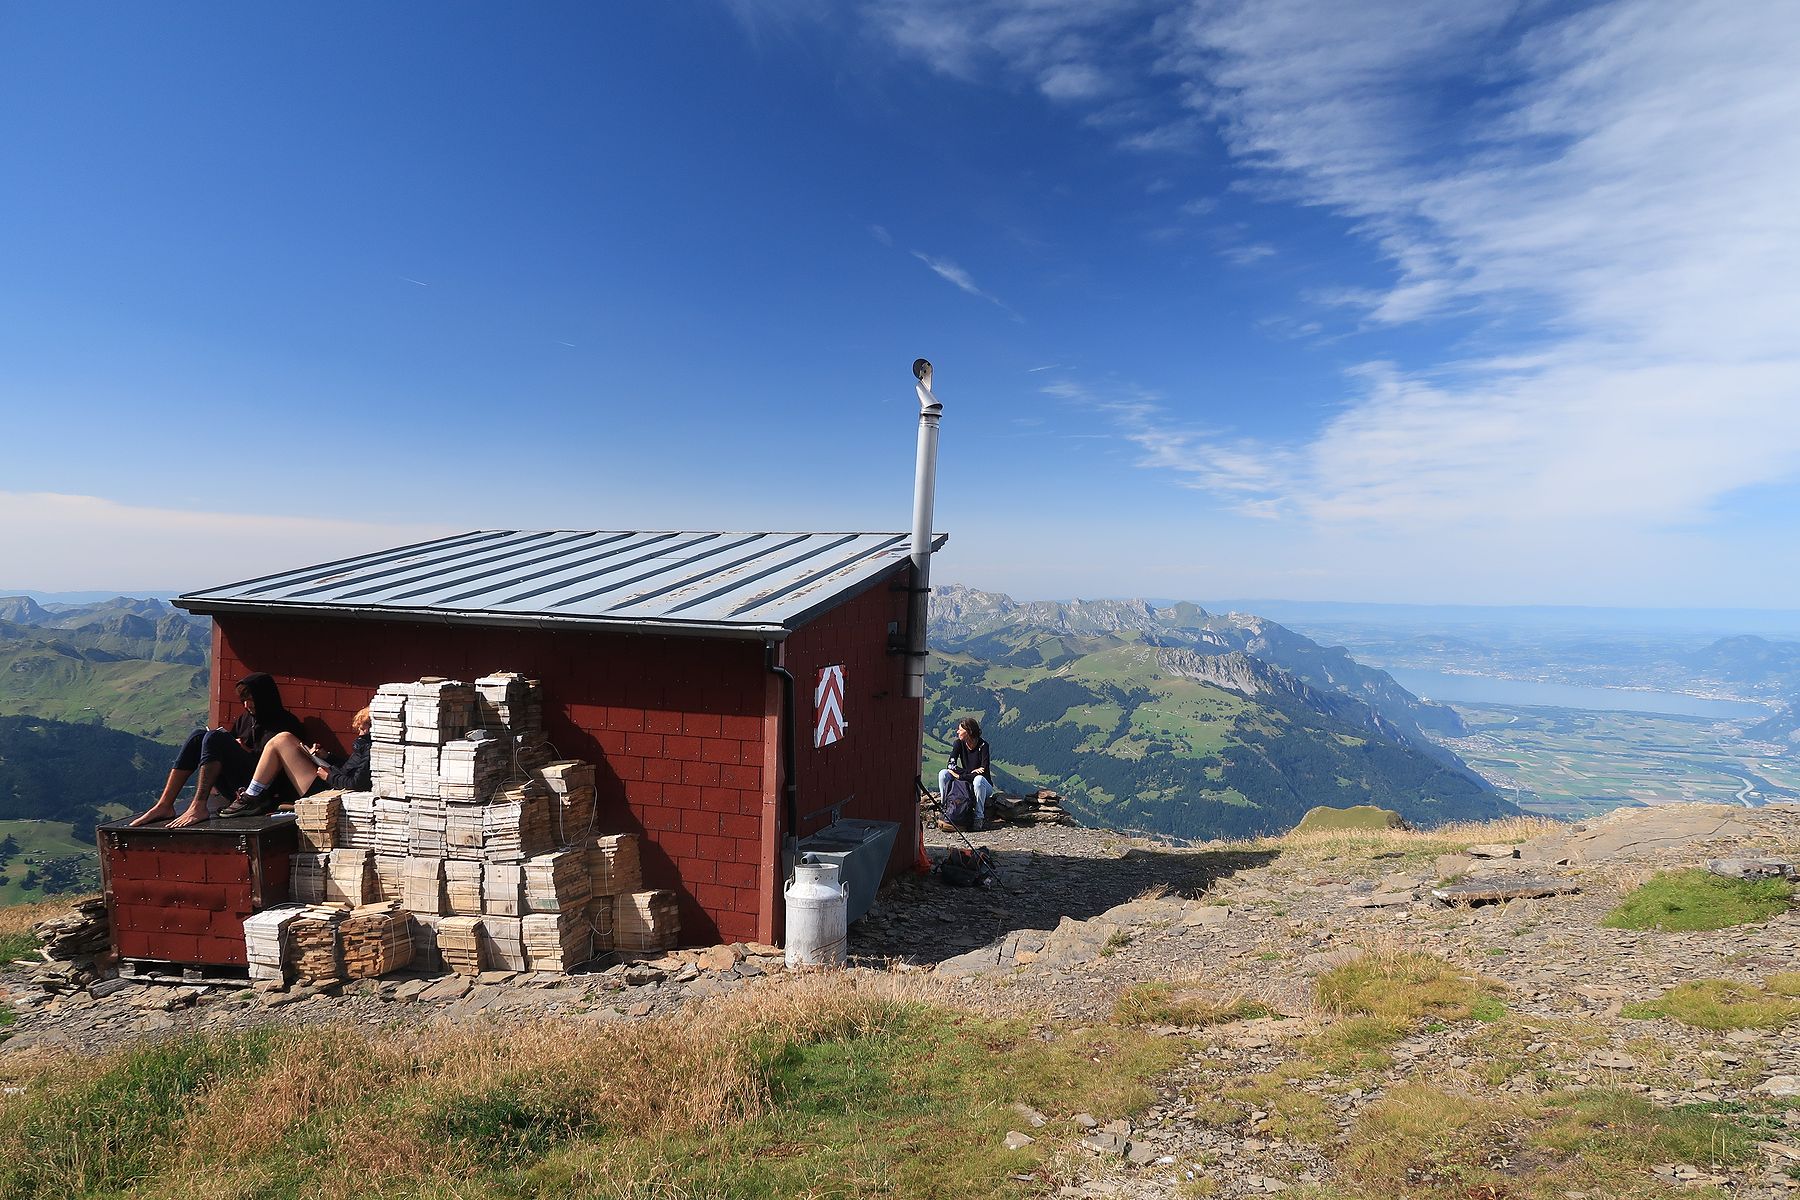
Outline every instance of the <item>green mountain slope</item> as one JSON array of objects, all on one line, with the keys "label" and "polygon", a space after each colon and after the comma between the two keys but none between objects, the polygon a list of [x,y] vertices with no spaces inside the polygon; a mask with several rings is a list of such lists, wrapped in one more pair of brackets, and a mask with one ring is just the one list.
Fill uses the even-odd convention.
[{"label": "green mountain slope", "polygon": [[[926,774],[935,773],[956,718],[972,713],[983,720],[1003,783],[1053,787],[1085,822],[1197,839],[1287,831],[1314,805],[1379,804],[1420,825],[1511,814],[1517,811],[1423,731],[1456,721],[1418,701],[1387,677],[1270,622],[1238,615],[1215,619],[1189,604],[1156,611],[1140,601],[1015,605],[1006,597],[951,586],[933,597],[951,609],[941,626],[934,608]],[[1262,659],[1254,649],[1284,659],[1281,666]]]},{"label": "green mountain slope", "polygon": [[0,612],[22,619],[0,619],[0,714],[37,716],[75,723],[98,723],[153,739],[177,740],[206,719],[210,628],[156,601],[117,600],[53,613],[21,598],[0,599]]}]

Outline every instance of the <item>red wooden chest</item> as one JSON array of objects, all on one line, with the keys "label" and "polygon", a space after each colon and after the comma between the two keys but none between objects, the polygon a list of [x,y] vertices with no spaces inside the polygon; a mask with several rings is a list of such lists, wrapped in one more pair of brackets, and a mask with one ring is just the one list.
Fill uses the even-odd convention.
[{"label": "red wooden chest", "polygon": [[134,828],[120,821],[98,827],[103,887],[113,945],[122,958],[201,966],[246,966],[246,946],[242,923],[246,916],[288,899],[291,854],[297,845],[297,828],[292,818],[264,816],[214,820],[174,830],[164,824]]}]

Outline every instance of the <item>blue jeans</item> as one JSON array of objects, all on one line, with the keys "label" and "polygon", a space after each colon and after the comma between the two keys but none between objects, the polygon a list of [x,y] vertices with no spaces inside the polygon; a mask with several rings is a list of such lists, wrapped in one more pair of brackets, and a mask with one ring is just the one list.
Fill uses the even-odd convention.
[{"label": "blue jeans", "polygon": [[[971,787],[974,798],[974,820],[978,825],[984,821],[986,803],[993,790],[991,780],[985,775],[972,776]],[[940,797],[946,792],[953,773],[947,768],[940,771],[938,780]]]},{"label": "blue jeans", "polygon": [[249,783],[257,762],[237,741],[232,732],[218,729],[195,730],[183,745],[174,764],[176,770],[192,772],[202,765],[213,762],[220,763],[220,771],[214,783],[214,789],[229,799],[237,789]]}]

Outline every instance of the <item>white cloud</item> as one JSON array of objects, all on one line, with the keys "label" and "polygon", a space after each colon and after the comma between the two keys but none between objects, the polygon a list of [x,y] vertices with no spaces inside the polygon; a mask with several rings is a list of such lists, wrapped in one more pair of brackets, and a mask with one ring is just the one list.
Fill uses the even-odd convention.
[{"label": "white cloud", "polygon": [[187,591],[463,531],[443,526],[190,511],[122,504],[102,497],[48,493],[0,492],[0,586],[43,591],[101,590],[123,588],[153,591]]},{"label": "white cloud", "polygon": [[[1177,401],[1132,399],[1107,411],[1148,467],[1227,498],[1238,511],[1376,530],[1449,530],[1517,539],[1570,532],[1625,544],[1638,532],[1707,521],[1734,492],[1800,477],[1800,202],[1800,11],[1778,2],[1696,5],[1668,0],[1622,0],[1572,11],[1505,0],[1391,0],[1323,9],[1316,0],[1207,0],[1156,18],[1134,6],[1110,9],[1105,30],[1063,5],[1020,2],[962,7],[974,38],[1023,73],[1076,44],[1120,81],[1117,94],[1089,114],[1131,149],[1181,151],[1216,135],[1238,165],[1242,195],[1318,207],[1342,217],[1393,268],[1390,286],[1324,289],[1311,297],[1353,308],[1373,330],[1456,315],[1493,356],[1364,365],[1350,371],[1341,401],[1315,426],[1279,443],[1228,437],[1184,423]],[[1029,15],[1037,41],[1006,46],[982,36],[1007,11]],[[1154,71],[1121,72],[1117,48],[1151,41],[1165,49]],[[1210,409],[1253,411],[1260,398],[1204,397]],[[1267,248],[1254,242],[1220,251],[1247,260]]]},{"label": "white cloud", "polygon": [[915,250],[913,255],[941,278],[967,293],[987,301],[1002,309],[1017,320],[1020,316],[1003,301],[979,287],[967,271],[952,261],[940,258]]},{"label": "white cloud", "polygon": [[872,237],[881,244],[890,247],[894,244],[891,233],[885,226],[878,224],[872,224],[867,227]]}]

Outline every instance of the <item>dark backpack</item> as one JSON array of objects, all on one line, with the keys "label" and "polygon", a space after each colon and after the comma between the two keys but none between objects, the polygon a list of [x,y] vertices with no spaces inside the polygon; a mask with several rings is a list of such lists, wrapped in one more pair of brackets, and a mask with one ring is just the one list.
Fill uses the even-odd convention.
[{"label": "dark backpack", "polygon": [[971,787],[968,781],[960,778],[952,778],[945,789],[942,799],[943,819],[955,825],[966,828],[972,825],[974,809],[974,799]]},{"label": "dark backpack", "polygon": [[946,884],[962,887],[990,887],[996,878],[998,866],[991,852],[985,846],[971,849],[951,848],[935,866],[940,877]]}]

